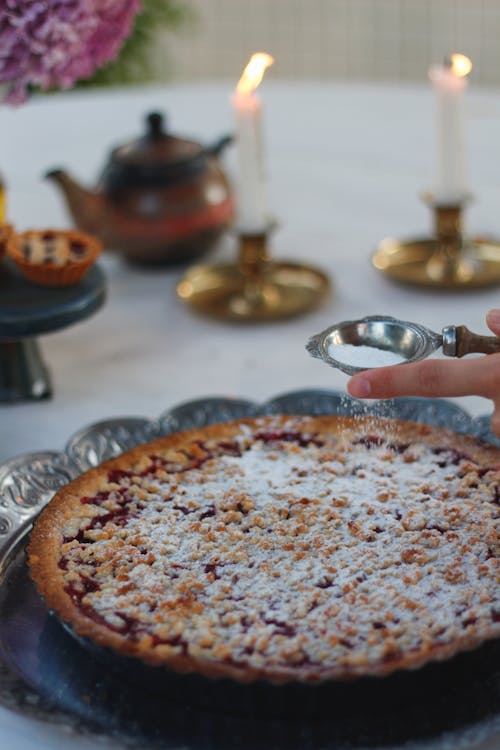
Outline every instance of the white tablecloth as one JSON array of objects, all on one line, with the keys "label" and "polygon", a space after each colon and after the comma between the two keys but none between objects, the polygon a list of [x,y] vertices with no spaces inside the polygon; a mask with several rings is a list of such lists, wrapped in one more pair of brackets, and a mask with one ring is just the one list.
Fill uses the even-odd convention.
[{"label": "white tablecloth", "polygon": [[[62,449],[68,437],[84,425],[110,416],[137,415],[155,417],[171,405],[208,395],[234,395],[261,401],[279,393],[309,387],[343,389],[348,377],[310,357],[304,349],[308,337],[332,323],[379,312],[422,323],[436,331],[449,324],[466,324],[471,330],[487,333],[484,318],[487,309],[500,305],[499,289],[453,293],[398,287],[370,267],[370,256],[378,241],[387,235],[408,236],[428,233],[432,217],[418,196],[431,186],[433,171],[433,103],[430,88],[275,82],[270,79],[263,84],[265,146],[271,209],[281,225],[270,241],[273,257],[313,263],[331,275],[332,295],[319,310],[299,318],[274,324],[244,325],[222,323],[193,314],[176,299],[175,287],[184,269],[139,270],[110,255],[101,260],[107,276],[109,298],[102,310],[86,321],[39,339],[52,373],[55,394],[51,401],[0,407],[0,461],[21,453],[42,449]],[[41,177],[48,167],[63,165],[89,186],[94,183],[111,147],[140,134],[144,114],[159,109],[169,114],[172,132],[208,143],[233,128],[229,98],[232,82],[45,96],[17,110],[4,109],[0,116],[0,167],[9,185],[9,216],[19,229],[71,225],[61,195]],[[470,186],[476,199],[466,215],[469,230],[500,235],[498,165],[500,161],[500,92],[472,89],[467,94],[466,125]],[[0,747],[31,748],[85,748],[86,742],[0,708]],[[236,258],[235,239],[227,237],[209,259]],[[471,397],[458,402],[474,414],[491,412],[490,402]],[[234,153],[228,152],[225,161],[229,173],[234,173]]]}]

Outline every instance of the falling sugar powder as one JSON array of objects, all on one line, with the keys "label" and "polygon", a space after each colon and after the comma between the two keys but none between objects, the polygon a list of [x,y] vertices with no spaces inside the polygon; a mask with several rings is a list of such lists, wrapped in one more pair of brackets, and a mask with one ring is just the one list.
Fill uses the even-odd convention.
[{"label": "falling sugar powder", "polygon": [[366,345],[336,344],[331,344],[328,348],[328,352],[329,356],[346,365],[367,369],[380,367],[402,363],[407,361],[404,357],[394,352]]}]

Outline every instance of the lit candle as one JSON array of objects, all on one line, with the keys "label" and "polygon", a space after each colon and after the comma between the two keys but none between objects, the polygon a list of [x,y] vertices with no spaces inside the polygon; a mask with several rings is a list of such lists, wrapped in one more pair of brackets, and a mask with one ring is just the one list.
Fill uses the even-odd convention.
[{"label": "lit candle", "polygon": [[462,103],[464,91],[467,85],[467,76],[472,67],[471,61],[462,54],[453,54],[444,66],[433,66],[429,72],[436,96],[437,136],[437,151],[436,178],[433,193],[434,200],[438,204],[450,205],[462,203],[468,194],[465,158],[465,145],[464,141]]},{"label": "lit candle", "polygon": [[275,61],[267,53],[256,53],[251,58],[242,75],[232,98],[232,104],[236,121],[236,143],[238,164],[237,187],[237,226],[241,232],[250,234],[264,232],[269,223],[261,128],[261,116],[262,106],[256,90],[263,77],[265,69]]}]

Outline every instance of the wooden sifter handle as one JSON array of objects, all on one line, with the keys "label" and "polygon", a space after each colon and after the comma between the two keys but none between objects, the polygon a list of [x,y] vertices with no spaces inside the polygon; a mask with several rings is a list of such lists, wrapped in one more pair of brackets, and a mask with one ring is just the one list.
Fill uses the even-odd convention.
[{"label": "wooden sifter handle", "polygon": [[470,353],[482,353],[487,354],[500,352],[500,338],[492,336],[481,335],[473,333],[465,326],[456,326],[456,348],[455,357],[461,357]]}]

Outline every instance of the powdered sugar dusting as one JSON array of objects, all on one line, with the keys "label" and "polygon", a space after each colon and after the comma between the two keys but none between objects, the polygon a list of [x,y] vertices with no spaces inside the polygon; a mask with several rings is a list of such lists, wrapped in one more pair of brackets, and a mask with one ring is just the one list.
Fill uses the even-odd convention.
[{"label": "powdered sugar dusting", "polygon": [[81,520],[66,527],[61,564],[69,590],[86,614],[139,642],[145,640],[165,654],[188,654],[200,661],[224,662],[260,670],[299,667],[314,673],[380,664],[404,653],[418,652],[493,626],[500,632],[498,468],[481,467],[459,452],[415,440],[405,443],[379,439],[366,428],[344,438],[300,433],[293,418],[275,433],[273,421],[261,417],[243,428],[234,441],[209,441],[186,446],[186,451],[156,458],[149,473],[116,477],[101,498],[85,498]]}]

